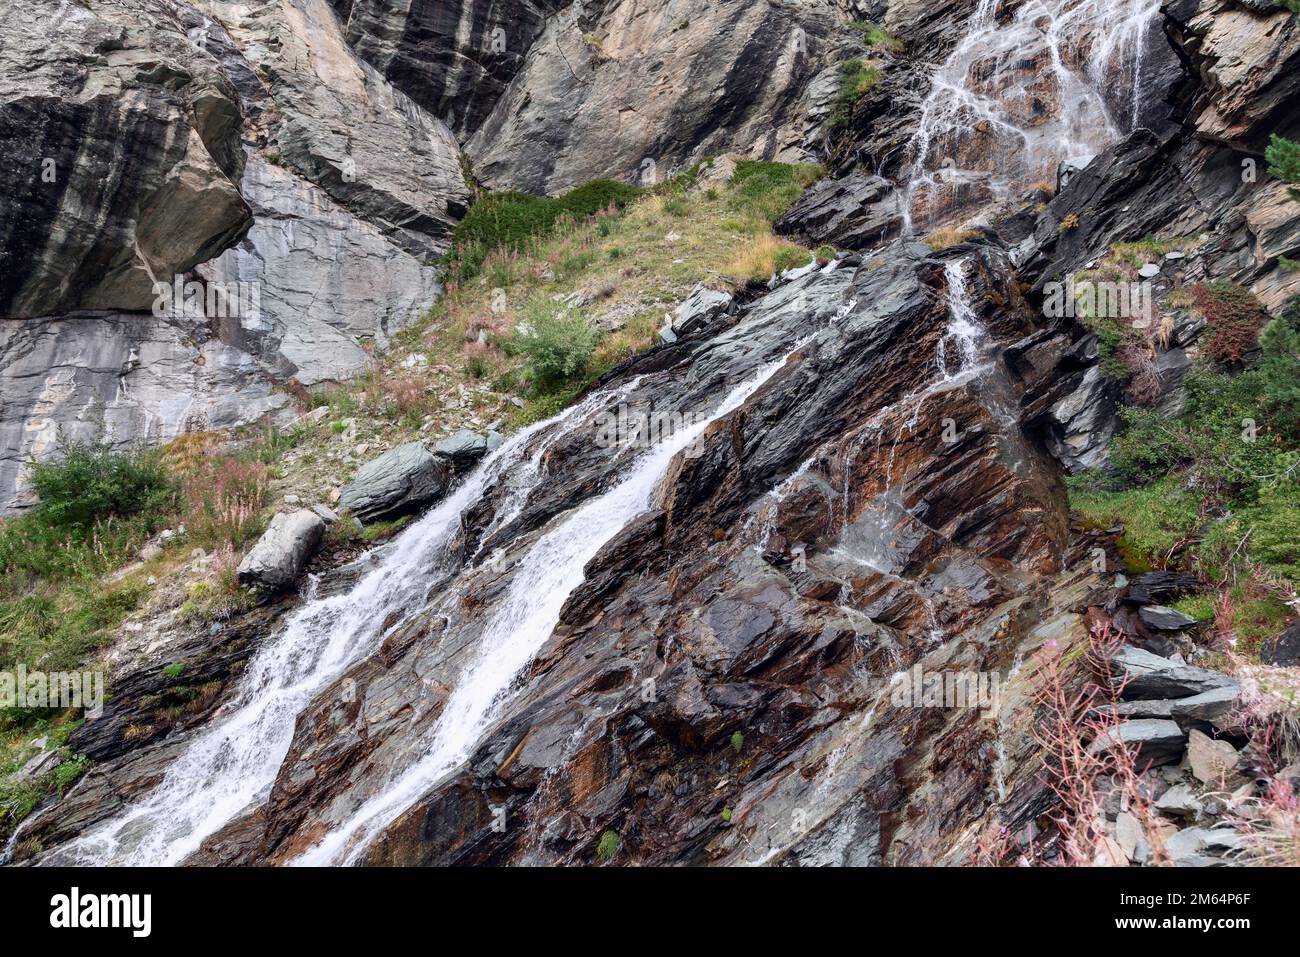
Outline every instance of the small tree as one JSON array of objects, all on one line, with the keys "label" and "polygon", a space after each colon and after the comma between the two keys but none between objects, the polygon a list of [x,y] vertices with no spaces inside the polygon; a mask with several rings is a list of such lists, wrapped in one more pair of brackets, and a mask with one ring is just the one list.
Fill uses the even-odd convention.
[{"label": "small tree", "polygon": [[[1287,139],[1273,133],[1265,154],[1272,175],[1290,184],[1300,184],[1300,142]],[[1286,269],[1300,269],[1300,263],[1281,256],[1281,266]],[[1300,14],[1300,0],[1281,0],[1291,9]],[[1292,199],[1300,202],[1300,189],[1293,185],[1288,191]]]}]

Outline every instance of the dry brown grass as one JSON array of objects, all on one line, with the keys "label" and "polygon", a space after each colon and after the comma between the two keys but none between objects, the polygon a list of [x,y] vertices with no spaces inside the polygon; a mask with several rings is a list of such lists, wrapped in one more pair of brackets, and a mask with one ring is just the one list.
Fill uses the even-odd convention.
[{"label": "dry brown grass", "polygon": [[936,251],[941,250],[965,242],[970,241],[978,237],[979,233],[973,230],[956,228],[941,228],[932,232],[925,238],[924,242]]}]

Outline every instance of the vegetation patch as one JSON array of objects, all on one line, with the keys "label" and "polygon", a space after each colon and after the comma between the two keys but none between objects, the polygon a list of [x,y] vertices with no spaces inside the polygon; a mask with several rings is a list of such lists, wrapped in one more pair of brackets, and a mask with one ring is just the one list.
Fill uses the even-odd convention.
[{"label": "vegetation patch", "polygon": [[577,223],[601,213],[612,215],[642,194],[640,187],[612,180],[595,180],[557,197],[540,197],[514,191],[498,192],[481,192],[453,233],[452,251],[447,258],[447,274],[450,279],[463,281],[477,275],[489,253],[506,250],[522,252],[530,242],[550,235],[561,222]]},{"label": "vegetation patch", "polygon": [[1219,281],[1193,286],[1191,293],[1194,306],[1206,320],[1210,334],[1204,348],[1208,356],[1224,366],[1240,366],[1248,354],[1258,348],[1260,331],[1269,320],[1268,314],[1251,292],[1233,283]]}]

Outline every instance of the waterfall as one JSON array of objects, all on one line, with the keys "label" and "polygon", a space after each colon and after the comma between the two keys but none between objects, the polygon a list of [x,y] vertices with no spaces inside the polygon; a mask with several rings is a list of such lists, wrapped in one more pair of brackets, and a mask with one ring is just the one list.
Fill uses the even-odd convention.
[{"label": "waterfall", "polygon": [[733,389],[707,419],[675,433],[640,457],[624,480],[578,508],[534,544],[516,570],[506,596],[490,614],[473,659],[459,679],[436,723],[432,744],[417,762],[395,775],[382,790],[353,813],[352,817],[293,862],[304,865],[354,862],[377,835],[440,780],[468,758],[515,681],[552,634],[568,596],[582,583],[586,564],[623,528],[652,504],[655,492],[676,454],[696,440],[711,423],[731,413],[758,390],[804,343]]},{"label": "waterfall", "polygon": [[932,73],[930,91],[923,102],[917,128],[907,146],[902,207],[905,234],[913,233],[914,218],[926,224],[938,223],[966,204],[1008,200],[1038,181],[1055,182],[1056,164],[1069,157],[1096,154],[1137,124],[1145,46],[1160,5],[1159,0],[1027,0],[1004,24],[995,19],[996,0],[981,0],[964,36]]},{"label": "waterfall", "polygon": [[451,495],[397,538],[379,564],[347,592],[323,598],[311,597],[292,616],[281,633],[267,642],[252,659],[233,699],[171,765],[159,785],[134,806],[53,854],[48,863],[162,865],[175,864],[199,848],[203,840],[253,805],[265,799],[291,743],[297,717],[320,691],[422,610],[430,586],[455,572],[445,547],[458,528],[462,513],[476,503],[486,489],[516,468],[534,436],[574,416],[581,418],[612,399],[609,394],[596,394],[556,416],[520,431],[482,463]]}]

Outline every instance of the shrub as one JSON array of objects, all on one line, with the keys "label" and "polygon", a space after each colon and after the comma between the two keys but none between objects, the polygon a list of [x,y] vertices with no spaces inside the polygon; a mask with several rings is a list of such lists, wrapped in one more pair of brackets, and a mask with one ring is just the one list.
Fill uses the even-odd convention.
[{"label": "shrub", "polygon": [[42,522],[52,527],[87,529],[108,518],[121,518],[155,511],[166,502],[172,490],[172,483],[157,451],[141,447],[118,452],[103,437],[84,442],[72,440],[60,432],[54,459],[44,462],[33,462],[29,465],[31,485],[40,500],[36,510]]},{"label": "shrub", "polygon": [[611,830],[607,830],[602,834],[597,846],[597,856],[602,861],[608,861],[612,859],[618,851],[621,844],[620,839],[617,833]]},{"label": "shrub", "polygon": [[849,125],[853,110],[865,94],[875,87],[879,80],[877,65],[857,59],[852,59],[842,64],[840,72],[840,89],[832,106],[828,119],[828,126],[833,130],[843,129]]},{"label": "shrub", "polygon": [[1206,354],[1220,364],[1229,366],[1240,365],[1247,354],[1258,348],[1260,331],[1270,318],[1253,294],[1244,288],[1228,282],[1217,281],[1206,284],[1199,284],[1192,289],[1193,302],[1196,308],[1206,319],[1210,335],[1205,347]]},{"label": "shrub", "polygon": [[530,379],[540,392],[553,392],[584,372],[589,357],[595,346],[596,338],[582,313],[575,311],[567,311],[557,303],[543,299],[533,299],[525,308],[525,320],[517,327],[514,337],[515,348],[527,358]]}]

